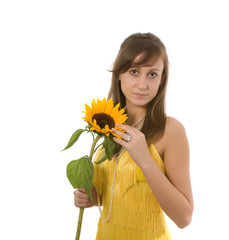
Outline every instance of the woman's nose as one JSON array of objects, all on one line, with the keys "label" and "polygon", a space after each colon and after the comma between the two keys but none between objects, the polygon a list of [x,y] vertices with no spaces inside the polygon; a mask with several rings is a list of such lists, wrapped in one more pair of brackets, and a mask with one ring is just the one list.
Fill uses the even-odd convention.
[{"label": "woman's nose", "polygon": [[140,76],[142,77],[139,77],[137,86],[138,86],[139,89],[147,89],[147,80],[145,76]]}]

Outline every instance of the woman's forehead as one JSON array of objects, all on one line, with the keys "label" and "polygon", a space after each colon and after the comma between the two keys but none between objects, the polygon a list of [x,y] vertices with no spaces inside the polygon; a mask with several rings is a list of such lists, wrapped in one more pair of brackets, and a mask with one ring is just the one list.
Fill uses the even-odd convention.
[{"label": "woman's forehead", "polygon": [[[161,68],[161,67],[163,68],[164,63],[162,57],[159,55],[152,56],[150,59],[144,59],[144,56],[141,55],[143,54],[139,55],[134,59],[132,66],[145,67],[154,67]],[[147,60],[149,61],[146,61]]]}]

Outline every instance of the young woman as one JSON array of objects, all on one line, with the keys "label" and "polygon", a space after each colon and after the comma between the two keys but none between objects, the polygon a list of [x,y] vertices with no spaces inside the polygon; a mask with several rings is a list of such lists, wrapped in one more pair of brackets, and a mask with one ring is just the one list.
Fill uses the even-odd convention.
[{"label": "young woman", "polygon": [[[142,34],[138,33],[130,36],[123,42],[112,69],[112,82],[108,98],[112,98],[115,105],[119,102],[122,108],[126,108],[128,119],[126,125],[117,125],[126,131],[122,132],[113,129],[114,133],[122,138],[113,138],[122,148],[112,161],[105,161],[99,165],[95,165],[93,195],[95,201],[91,202],[83,189],[78,189],[74,192],[75,198],[75,206],[80,207],[90,207],[96,205],[103,206],[97,232],[97,240],[151,240],[155,239],[159,240],[171,239],[171,237],[164,218],[163,211],[173,220],[178,227],[183,228],[190,224],[193,210],[193,201],[189,169],[189,146],[184,127],[179,121],[174,118],[165,115],[165,96],[168,77],[168,59],[165,46],[158,37],[150,33]],[[101,150],[97,155],[95,161],[102,155]]]}]

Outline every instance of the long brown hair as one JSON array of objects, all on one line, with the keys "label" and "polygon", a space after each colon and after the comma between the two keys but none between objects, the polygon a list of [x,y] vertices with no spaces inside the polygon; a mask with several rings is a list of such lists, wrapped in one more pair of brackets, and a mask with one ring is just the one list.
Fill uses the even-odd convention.
[{"label": "long brown hair", "polygon": [[[165,128],[166,123],[165,106],[165,97],[168,79],[168,57],[166,52],[166,48],[159,38],[151,33],[135,33],[126,38],[122,44],[119,51],[113,66],[112,73],[112,80],[110,90],[108,95],[108,99],[111,97],[115,105],[120,102],[120,107],[124,108],[126,104],[126,100],[124,95],[121,89],[119,78],[120,73],[124,73],[128,71],[132,66],[143,66],[150,62],[157,60],[160,56],[162,58],[164,65],[160,86],[158,90],[157,94],[152,101],[148,103],[146,117],[143,126],[141,130],[145,135],[148,142],[154,142],[158,140],[163,136]],[[140,56],[139,60],[136,63],[135,58]]]}]

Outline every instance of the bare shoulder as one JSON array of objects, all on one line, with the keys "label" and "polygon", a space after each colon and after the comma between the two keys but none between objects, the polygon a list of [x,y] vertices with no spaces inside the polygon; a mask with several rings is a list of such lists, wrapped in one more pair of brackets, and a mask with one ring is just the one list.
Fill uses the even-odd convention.
[{"label": "bare shoulder", "polygon": [[167,116],[166,122],[165,133],[165,137],[176,137],[178,133],[179,134],[185,134],[185,129],[183,124],[175,118],[169,116],[168,118]]},{"label": "bare shoulder", "polygon": [[187,138],[185,128],[183,124],[175,118],[173,117],[167,117],[165,130],[163,138],[163,147],[164,151],[170,147],[178,146],[181,144],[182,147],[187,141]]},{"label": "bare shoulder", "polygon": [[165,130],[163,137],[157,142],[156,141],[155,145],[163,159],[165,160],[165,157],[166,153],[170,152],[170,148],[171,150],[175,149],[174,150],[180,147],[184,148],[184,145],[186,145],[185,149],[186,148],[187,150],[187,146],[188,146],[186,133],[184,125],[179,121],[176,118],[168,116],[166,119],[166,123]]},{"label": "bare shoulder", "polygon": [[180,161],[184,162],[189,162],[189,145],[184,125],[179,121],[176,119],[172,117],[167,117],[167,119],[165,131],[163,144],[164,146],[164,154],[165,158],[164,160],[168,162]]}]

